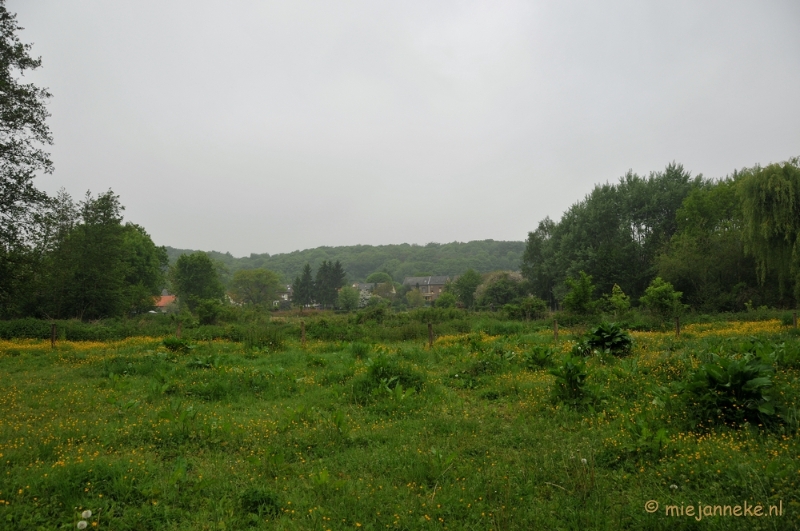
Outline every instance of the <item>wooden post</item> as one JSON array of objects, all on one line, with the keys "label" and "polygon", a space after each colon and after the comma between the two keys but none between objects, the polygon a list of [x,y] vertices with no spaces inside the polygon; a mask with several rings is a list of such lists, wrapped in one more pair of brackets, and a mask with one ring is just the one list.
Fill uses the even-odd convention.
[{"label": "wooden post", "polygon": [[558,342],[558,325],[557,320],[554,319],[554,341]]},{"label": "wooden post", "polygon": [[56,325],[55,323],[51,323],[51,349],[55,349],[56,341]]},{"label": "wooden post", "polygon": [[433,344],[433,340],[434,340],[432,323],[428,322],[428,344],[429,348],[432,348]]},{"label": "wooden post", "polygon": [[304,321],[301,320],[301,344],[304,348],[305,347],[306,341],[306,332],[305,325]]},{"label": "wooden post", "polygon": [[680,320],[679,316],[676,316],[675,321],[676,337],[680,337]]},{"label": "wooden post", "polygon": [[797,310],[793,311],[793,326],[796,330],[798,327],[798,323],[797,314]]},{"label": "wooden post", "polygon": [[178,321],[176,331],[176,336],[177,338],[181,338],[182,321]]}]

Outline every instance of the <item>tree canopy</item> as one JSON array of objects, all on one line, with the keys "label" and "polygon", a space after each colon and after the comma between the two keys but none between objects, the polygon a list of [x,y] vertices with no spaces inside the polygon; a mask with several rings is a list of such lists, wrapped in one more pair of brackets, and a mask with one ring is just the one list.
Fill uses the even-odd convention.
[{"label": "tree canopy", "polygon": [[206,253],[198,252],[190,255],[184,255],[180,257],[172,268],[170,273],[173,286],[181,302],[187,304],[192,311],[203,301],[221,300],[224,294],[224,289],[219,277],[218,269]]}]

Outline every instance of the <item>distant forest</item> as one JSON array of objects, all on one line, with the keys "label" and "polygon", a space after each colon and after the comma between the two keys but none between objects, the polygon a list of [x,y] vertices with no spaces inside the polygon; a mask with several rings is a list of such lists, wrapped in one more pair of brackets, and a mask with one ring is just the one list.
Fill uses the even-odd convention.
[{"label": "distant forest", "polygon": [[[371,246],[365,245],[330,247],[320,247],[282,254],[252,254],[248,257],[236,258],[229,253],[207,252],[210,258],[223,266],[222,277],[225,284],[237,270],[263,268],[282,274],[284,283],[291,283],[294,278],[300,275],[306,262],[315,269],[325,260],[331,262],[340,261],[351,282],[362,282],[372,273],[379,271],[388,273],[394,281],[401,282],[407,276],[446,275],[453,277],[471,269],[482,273],[499,270],[519,270],[526,242],[485,240],[468,242],[430,243],[424,245],[404,244]],[[179,256],[196,252],[192,250],[166,247],[170,264],[174,264]]]}]

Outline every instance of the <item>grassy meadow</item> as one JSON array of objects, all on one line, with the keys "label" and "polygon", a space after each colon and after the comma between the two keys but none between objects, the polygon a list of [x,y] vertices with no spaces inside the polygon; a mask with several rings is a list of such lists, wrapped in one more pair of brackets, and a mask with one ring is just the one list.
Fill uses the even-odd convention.
[{"label": "grassy meadow", "polygon": [[[633,332],[633,349],[627,357],[591,356],[586,360],[582,400],[571,402],[558,393],[557,377],[551,371],[562,366],[584,330],[561,329],[557,344],[550,329],[532,324],[514,334],[493,336],[478,332],[438,336],[430,349],[426,341],[356,342],[287,339],[271,348],[217,340],[166,347],[162,337],[102,342],[58,342],[54,350],[43,340],[0,340],[0,529],[73,529],[84,519],[89,529],[138,530],[205,529],[311,529],[318,530],[449,529],[457,530],[602,529],[800,529],[800,456],[796,402],[800,388],[800,335],[776,321],[689,324],[677,338],[673,332]],[[757,359],[773,368],[769,387],[776,412],[773,422],[707,423],[696,419],[675,388],[711,359]],[[748,505],[779,508],[782,515],[703,516],[703,507]],[[702,518],[686,514],[692,505]]]}]

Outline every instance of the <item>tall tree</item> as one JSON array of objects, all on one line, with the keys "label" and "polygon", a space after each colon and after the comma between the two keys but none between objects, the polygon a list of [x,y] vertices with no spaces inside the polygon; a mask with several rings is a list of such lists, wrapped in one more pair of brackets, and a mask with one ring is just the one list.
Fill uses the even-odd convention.
[{"label": "tall tree", "polygon": [[482,280],[482,275],[473,269],[468,269],[455,280],[452,285],[452,289],[458,301],[466,308],[473,308],[475,304],[475,293]]},{"label": "tall tree", "polygon": [[312,271],[310,264],[307,262],[302,271],[301,275],[296,278],[292,286],[292,292],[293,302],[301,307],[313,304],[314,300],[314,295],[315,289]]},{"label": "tall tree", "polygon": [[31,44],[22,44],[16,34],[21,28],[16,21],[16,15],[7,12],[4,0],[0,0],[0,315],[10,315],[15,300],[20,291],[21,282],[30,269],[27,241],[29,229],[34,226],[33,217],[36,207],[46,202],[46,195],[35,188],[32,182],[36,172],[52,173],[52,164],[44,146],[52,145],[52,137],[46,122],[48,115],[45,104],[50,95],[48,91],[31,84],[20,84],[18,77],[41,66],[41,59],[30,57]]},{"label": "tall tree", "polygon": [[796,301],[800,300],[800,157],[796,157],[780,164],[771,164],[763,168],[758,166],[742,172],[739,188],[745,223],[745,239],[747,251],[755,257],[761,282],[764,282],[768,273],[773,270],[777,275],[781,292],[792,292]]},{"label": "tall tree", "polygon": [[256,306],[267,306],[272,304],[281,285],[279,276],[275,272],[265,269],[250,269],[246,270],[240,270],[235,273],[231,282],[231,293],[234,299],[239,303]]},{"label": "tall tree", "polygon": [[166,249],[156,246],[143,228],[131,223],[122,224],[122,212],[124,208],[115,194],[110,190],[95,197],[88,193],[83,201],[76,206],[69,195],[62,191],[51,203],[51,209],[42,217],[40,236],[34,249],[38,260],[37,278],[29,284],[30,300],[29,314],[55,318],[73,317],[92,319],[138,313],[153,308],[153,299],[164,286],[164,273],[167,263]]},{"label": "tall tree", "polygon": [[315,283],[315,300],[324,307],[332,307],[336,304],[338,295],[338,290],[344,285],[346,276],[342,266],[338,260],[334,263],[323,260],[316,272]]},{"label": "tall tree", "polygon": [[564,283],[566,278],[577,276],[581,269],[592,276],[601,292],[610,292],[615,283],[636,296],[642,294],[655,273],[654,261],[661,247],[676,230],[675,214],[685,196],[701,182],[701,177],[693,178],[680,165],[671,164],[662,172],[655,172],[645,179],[629,171],[616,185],[607,184],[596,186],[585,199],[571,206],[557,224],[546,218],[529,236],[521,267],[523,273],[537,295],[547,300],[560,299],[568,291]]},{"label": "tall tree", "polygon": [[181,302],[187,304],[190,310],[194,311],[202,301],[218,301],[222,299],[224,294],[224,289],[220,280],[217,268],[207,254],[202,252],[197,252],[190,255],[181,255],[170,272],[173,285]]},{"label": "tall tree", "polygon": [[673,285],[684,294],[685,300],[694,308],[705,311],[742,311],[745,302],[752,301],[759,305],[775,305],[779,299],[776,282],[768,282],[766,287],[759,287],[754,259],[746,255],[744,250],[743,215],[740,200],[737,193],[738,183],[733,177],[719,181],[709,181],[691,192],[684,200],[676,215],[678,230],[656,258],[656,267],[659,276]]}]

